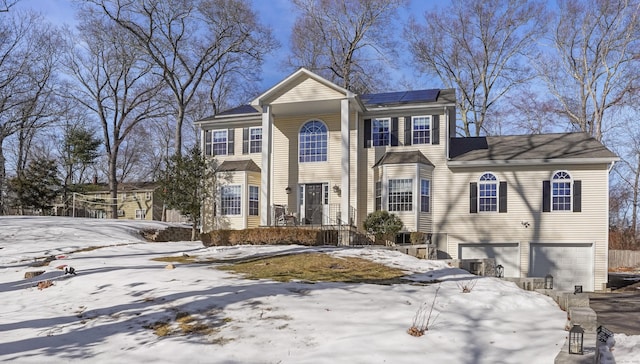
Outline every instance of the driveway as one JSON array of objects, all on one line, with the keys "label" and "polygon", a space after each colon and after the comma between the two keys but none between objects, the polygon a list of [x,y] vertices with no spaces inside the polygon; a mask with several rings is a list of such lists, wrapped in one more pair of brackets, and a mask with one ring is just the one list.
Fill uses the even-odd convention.
[{"label": "driveway", "polygon": [[598,325],[602,325],[608,329],[615,333],[623,333],[627,335],[640,335],[640,289],[636,288],[640,285],[640,282],[621,289],[617,289],[610,293],[595,293],[590,295],[590,306],[596,312]]}]

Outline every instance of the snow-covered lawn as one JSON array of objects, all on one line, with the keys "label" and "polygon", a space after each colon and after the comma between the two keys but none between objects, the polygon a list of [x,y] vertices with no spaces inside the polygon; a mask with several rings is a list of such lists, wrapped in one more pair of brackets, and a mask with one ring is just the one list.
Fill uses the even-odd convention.
[{"label": "snow-covered lawn", "polygon": [[[514,284],[491,278],[478,278],[460,270],[449,268],[444,262],[419,260],[403,254],[379,249],[310,248],[297,246],[261,247],[247,246],[204,248],[200,242],[146,243],[137,233],[141,228],[158,227],[163,223],[57,218],[0,217],[0,361],[43,363],[81,362],[106,363],[494,363],[552,363],[565,341],[566,314],[548,297],[519,289]],[[356,256],[403,269],[416,284],[376,285],[372,284],[279,282],[264,280],[249,280],[229,272],[218,270],[215,264],[176,264],[174,269],[166,269],[167,263],[150,260],[155,257],[178,256],[224,259],[304,251],[321,251],[337,256]],[[439,286],[428,331],[420,338],[406,333],[421,305],[431,304]],[[205,329],[193,334],[184,334],[178,329],[182,317],[188,317],[187,327]],[[33,268],[34,259],[53,255],[58,258],[47,266]],[[160,338],[153,331],[163,323],[178,333]],[[477,283],[471,293],[462,293],[458,285],[476,279]],[[26,271],[45,270],[44,274],[31,279],[23,279]],[[77,276],[64,275],[63,266],[76,268]],[[54,283],[50,288],[38,289],[36,283],[48,280]],[[441,284],[426,284],[437,279]]]}]

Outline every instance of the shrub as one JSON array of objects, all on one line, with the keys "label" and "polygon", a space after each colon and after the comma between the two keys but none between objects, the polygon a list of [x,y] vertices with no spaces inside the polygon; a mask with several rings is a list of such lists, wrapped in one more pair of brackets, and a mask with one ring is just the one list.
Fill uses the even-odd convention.
[{"label": "shrub", "polygon": [[328,242],[337,242],[337,233],[332,231],[327,231],[312,229],[304,229],[296,227],[267,227],[263,228],[254,228],[242,230],[216,230],[201,234],[201,239],[204,246],[222,246],[246,244],[251,245],[285,245],[294,244],[308,246],[322,245]]},{"label": "shrub", "polygon": [[393,241],[396,234],[402,229],[403,225],[402,221],[397,216],[386,211],[376,211],[368,215],[363,224],[364,229],[375,236],[377,241],[383,240],[386,241]]},{"label": "shrub", "polygon": [[410,235],[410,240],[412,245],[425,244],[426,238],[426,233],[420,232],[411,232]]}]

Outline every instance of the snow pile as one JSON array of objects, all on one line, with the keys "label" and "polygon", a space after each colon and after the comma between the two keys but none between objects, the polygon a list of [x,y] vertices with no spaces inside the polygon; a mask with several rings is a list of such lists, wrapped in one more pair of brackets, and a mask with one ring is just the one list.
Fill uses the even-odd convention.
[{"label": "snow pile", "polygon": [[[163,226],[157,223],[55,218],[0,218],[0,361],[37,363],[46,362],[146,362],[168,363],[187,362],[244,363],[413,363],[417,362],[450,363],[552,363],[565,341],[566,314],[548,297],[519,289],[514,284],[491,278],[481,278],[447,266],[444,262],[421,260],[388,250],[289,246],[241,246],[204,248],[200,242],[144,243],[136,230]],[[150,260],[167,256],[224,259],[319,251],[336,256],[365,258],[404,270],[414,283],[387,285],[340,283],[281,283],[268,280],[250,280],[216,268],[216,264],[196,264],[174,263],[176,269],[165,269],[167,262]],[[425,304],[433,309],[431,323],[423,336],[415,337],[407,334],[416,313]],[[620,364],[624,355],[638,355],[633,346],[624,354],[624,339],[616,337],[615,355]],[[42,267],[32,268],[33,258],[52,255],[57,259]],[[24,279],[25,272],[41,270],[45,273],[32,279]],[[78,275],[65,275],[62,266],[74,267]],[[38,290],[36,284],[48,280],[54,285]],[[471,293],[461,293],[462,285],[473,286]]]}]

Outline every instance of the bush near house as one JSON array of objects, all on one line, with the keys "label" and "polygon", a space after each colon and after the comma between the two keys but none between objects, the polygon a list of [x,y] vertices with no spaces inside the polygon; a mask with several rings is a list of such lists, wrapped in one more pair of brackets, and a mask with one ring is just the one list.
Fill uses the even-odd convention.
[{"label": "bush near house", "polygon": [[247,244],[250,245],[285,245],[294,244],[306,246],[312,246],[330,244],[337,242],[337,236],[335,232],[322,230],[308,229],[303,229],[295,227],[275,227],[271,228],[256,228],[241,230],[216,230],[201,234],[201,239],[204,246],[223,246]]},{"label": "bush near house", "polygon": [[380,243],[384,241],[394,241],[395,236],[403,228],[403,223],[401,219],[394,214],[387,212],[389,211],[380,210],[368,214],[363,224],[364,230],[376,237],[376,243]]}]

